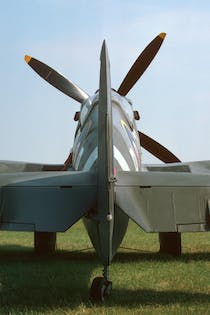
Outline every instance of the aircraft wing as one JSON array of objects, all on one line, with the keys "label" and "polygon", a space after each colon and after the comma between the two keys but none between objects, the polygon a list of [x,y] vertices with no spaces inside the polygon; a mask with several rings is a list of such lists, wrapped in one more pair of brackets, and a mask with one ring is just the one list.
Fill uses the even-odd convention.
[{"label": "aircraft wing", "polygon": [[33,163],[17,161],[5,161],[1,160],[0,163],[0,173],[5,173],[24,172],[29,172],[48,171],[56,171],[63,170],[61,169],[65,166],[62,164],[45,164]]},{"label": "aircraft wing", "polygon": [[96,190],[97,186],[95,176],[89,172],[52,171],[54,172],[30,172],[0,173],[0,230],[40,231],[52,232],[65,231],[72,225],[87,213],[89,209],[95,205],[96,199]]},{"label": "aircraft wing", "polygon": [[164,164],[152,165],[147,164],[143,165],[143,169],[146,171],[157,172],[179,172],[203,174],[210,173],[210,161],[194,161],[196,162],[174,163],[168,163]]},{"label": "aircraft wing", "polygon": [[147,232],[175,232],[198,231],[206,231],[210,230],[210,175],[174,172],[157,172],[119,172],[117,177],[115,202],[124,212]]}]

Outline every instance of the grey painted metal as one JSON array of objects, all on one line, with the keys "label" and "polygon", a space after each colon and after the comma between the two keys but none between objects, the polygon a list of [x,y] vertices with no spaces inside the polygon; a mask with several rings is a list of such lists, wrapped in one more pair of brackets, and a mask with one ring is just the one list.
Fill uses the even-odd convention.
[{"label": "grey painted metal", "polygon": [[116,203],[121,209],[147,232],[173,232],[210,231],[208,208],[208,201],[210,198],[210,175],[191,174],[179,173],[163,173],[157,172],[153,173],[147,172],[136,173],[132,172],[119,172],[116,187]]},{"label": "grey painted metal", "polygon": [[113,129],[112,116],[112,105],[110,77],[110,68],[108,54],[105,41],[103,42],[101,53],[100,82],[99,85],[99,95],[96,99],[95,106],[93,102],[93,110],[95,110],[97,103],[98,113],[98,124],[95,130],[95,136],[97,135],[97,181],[97,205],[95,211],[88,218],[84,218],[84,222],[96,251],[102,262],[105,266],[109,265],[113,256],[113,250],[112,246],[113,240],[114,216],[114,192],[113,169],[114,165],[113,156],[113,134],[112,127]]},{"label": "grey painted metal", "polygon": [[96,190],[97,188],[95,175],[89,172],[42,172],[38,173],[16,173],[2,174],[0,177],[0,214],[1,218],[0,229],[5,230],[22,230],[50,232],[65,231],[88,212],[95,202],[96,198]]},{"label": "grey painted metal", "polygon": [[151,186],[155,187],[155,186],[159,187],[164,186],[174,186],[183,187],[187,186],[192,187],[210,187],[210,174],[195,174],[174,172],[125,172],[119,171],[117,178],[117,185],[123,186],[127,186],[138,185],[144,187]]},{"label": "grey painted metal", "polygon": [[0,173],[5,173],[24,172],[31,172],[52,171],[56,171],[63,170],[61,169],[65,166],[62,164],[42,164],[25,162],[15,161],[0,161]]},{"label": "grey painted metal", "polygon": [[[118,156],[114,156],[114,166],[119,169],[127,164],[130,169],[135,169],[132,159],[129,152],[131,148],[131,141],[123,125],[135,125],[134,117],[131,122],[124,113],[122,106],[122,102],[126,103],[130,108],[132,106],[123,98],[118,95],[115,91],[110,92],[109,75],[109,68],[108,58],[102,58],[101,65],[101,85],[99,90],[101,93],[101,98],[96,94],[93,98],[92,105],[89,109],[89,113],[83,125],[81,120],[79,136],[75,139],[75,151],[79,143],[79,148],[84,150],[87,154],[84,158],[84,163],[81,157],[81,167],[85,167],[86,163],[94,149],[96,136],[99,128],[98,144],[99,148],[99,155],[95,155],[96,162],[92,166],[94,171],[98,172],[98,196],[101,206],[98,201],[96,208],[87,216],[83,218],[85,226],[93,244],[103,264],[108,264],[111,260],[118,248],[126,232],[129,218],[121,209],[116,206],[111,210],[113,194],[112,186],[114,186],[113,169],[113,146],[119,148],[122,153],[123,164],[118,162]],[[92,122],[95,113],[99,108],[98,125]],[[85,133],[85,126],[90,120],[93,127]],[[113,220],[107,222],[107,216]],[[103,54],[108,55],[104,48]],[[139,140],[137,134],[135,139]],[[112,114],[110,108],[110,107],[112,107]],[[131,108],[130,111],[133,112]]]},{"label": "grey painted metal", "polygon": [[98,214],[100,218],[100,222],[98,227],[99,231],[100,246],[102,249],[101,254],[102,260],[105,265],[109,265],[112,258],[112,243],[113,231],[114,209],[114,181],[113,170],[114,166],[113,155],[113,134],[111,94],[111,90],[110,67],[108,53],[105,41],[104,41],[102,46],[101,55],[100,81],[99,92],[98,128],[98,192],[97,196],[98,208]]},{"label": "grey painted metal", "polygon": [[142,167],[145,171],[147,170],[153,172],[182,172],[198,174],[206,174],[210,173],[210,161],[193,161],[195,162],[176,163],[170,163],[170,165],[143,165]]},{"label": "grey painted metal", "polygon": [[66,78],[61,74],[42,62],[34,58],[27,56],[26,55],[25,59],[32,69],[39,74],[42,78],[53,86],[55,87],[68,96],[81,103],[88,98],[88,94],[86,93],[74,83]]}]

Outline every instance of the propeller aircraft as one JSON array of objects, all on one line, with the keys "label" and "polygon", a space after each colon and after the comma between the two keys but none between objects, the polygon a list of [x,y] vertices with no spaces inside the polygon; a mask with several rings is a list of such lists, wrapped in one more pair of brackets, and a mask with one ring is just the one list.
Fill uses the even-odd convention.
[{"label": "propeller aircraft", "polygon": [[[6,161],[0,161],[0,209],[1,219],[0,230],[23,231],[29,231],[34,232],[34,245],[37,253],[47,253],[55,250],[56,238],[56,232],[63,232],[70,228],[73,224],[82,218],[90,239],[103,267],[102,276],[94,278],[90,290],[90,297],[92,301],[104,301],[111,292],[112,284],[109,274],[109,268],[113,258],[120,245],[128,226],[129,219],[135,221],[145,232],[159,232],[160,252],[177,255],[181,255],[181,233],[192,231],[210,231],[210,161],[183,163],[171,152],[153,139],[138,130],[135,121],[139,119],[138,111],[134,111],[132,103],[126,96],[131,89],[148,67],[158,51],[165,37],[166,33],[159,33],[138,57],[117,90],[111,88],[110,67],[107,46],[104,40],[101,50],[99,88],[94,95],[90,96],[75,84],[53,69],[36,59],[26,55],[25,60],[42,78],[68,96],[80,103],[80,110],[76,113],[74,118],[77,123],[73,147],[69,156],[65,163],[60,165],[53,165]],[[141,146],[165,163],[158,165],[141,165]]]}]

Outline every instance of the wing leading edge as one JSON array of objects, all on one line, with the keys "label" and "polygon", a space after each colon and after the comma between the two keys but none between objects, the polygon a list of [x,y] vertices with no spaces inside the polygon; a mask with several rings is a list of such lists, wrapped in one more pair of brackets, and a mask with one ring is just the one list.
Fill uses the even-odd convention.
[{"label": "wing leading edge", "polygon": [[24,172],[32,172],[51,171],[58,171],[63,170],[64,165],[62,164],[50,164],[32,163],[16,161],[0,161],[0,173],[5,173]]},{"label": "wing leading edge", "polygon": [[124,212],[147,232],[178,232],[201,231],[210,231],[210,175],[181,173],[151,172],[119,172],[116,187],[116,203]]},{"label": "wing leading edge", "polygon": [[95,206],[96,198],[96,179],[93,173],[87,172],[36,172],[4,173],[0,174],[0,230],[42,231],[52,232],[65,231],[88,212],[88,210]]}]

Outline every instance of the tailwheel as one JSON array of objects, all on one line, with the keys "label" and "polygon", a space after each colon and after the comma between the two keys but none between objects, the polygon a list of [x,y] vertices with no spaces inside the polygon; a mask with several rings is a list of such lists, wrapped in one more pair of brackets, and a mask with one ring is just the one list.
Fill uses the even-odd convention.
[{"label": "tailwheel", "polygon": [[107,280],[103,277],[95,277],[93,281],[90,290],[90,299],[93,303],[96,302],[104,302],[107,297],[111,294],[112,286],[112,282]]}]

